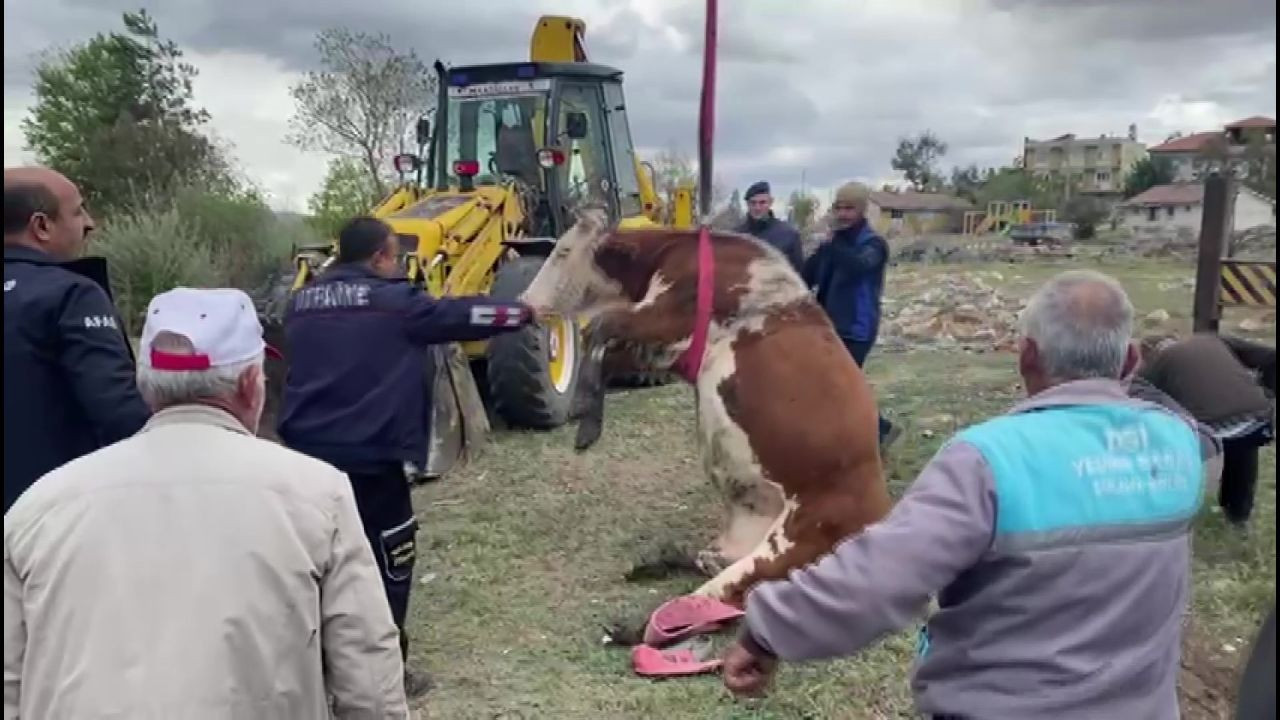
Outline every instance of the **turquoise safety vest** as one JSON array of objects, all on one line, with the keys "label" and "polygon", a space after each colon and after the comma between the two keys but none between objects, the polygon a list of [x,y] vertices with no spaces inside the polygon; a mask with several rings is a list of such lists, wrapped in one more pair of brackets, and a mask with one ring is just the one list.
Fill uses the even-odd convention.
[{"label": "turquoise safety vest", "polygon": [[[996,418],[961,431],[951,442],[967,442],[980,452],[992,473],[996,505],[996,521],[992,552],[1021,553],[1101,542],[1147,541],[1184,534],[1201,506],[1204,490],[1203,463],[1198,436],[1186,422],[1166,411],[1120,404],[1051,406]],[[918,656],[928,652],[928,631],[923,626],[917,644]]]}]

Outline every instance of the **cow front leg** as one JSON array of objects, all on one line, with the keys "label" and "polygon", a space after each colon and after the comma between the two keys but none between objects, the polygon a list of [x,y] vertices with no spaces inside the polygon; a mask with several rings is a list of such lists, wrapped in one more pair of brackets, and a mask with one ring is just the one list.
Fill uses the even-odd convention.
[{"label": "cow front leg", "polygon": [[635,305],[607,310],[593,318],[585,330],[584,335],[587,352],[581,368],[578,384],[571,406],[571,413],[578,421],[575,443],[575,450],[582,451],[594,445],[603,434],[604,403],[608,374],[605,370],[605,357],[610,349],[620,347],[634,348],[653,343],[656,338],[670,338],[679,324],[679,315],[673,318],[669,308],[665,311],[656,305]]},{"label": "cow front leg", "polygon": [[680,307],[670,296],[664,295],[652,302],[644,302],[622,307],[615,307],[604,311],[593,319],[589,325],[589,330],[612,345],[624,344],[640,348],[669,346],[691,336],[693,313],[691,309]]},{"label": "cow front leg", "polygon": [[603,359],[607,349],[607,343],[587,341],[588,352],[580,370],[580,375],[571,410],[578,422],[575,438],[575,450],[582,451],[588,449],[596,443],[602,434],[604,417],[605,379],[603,368]]}]

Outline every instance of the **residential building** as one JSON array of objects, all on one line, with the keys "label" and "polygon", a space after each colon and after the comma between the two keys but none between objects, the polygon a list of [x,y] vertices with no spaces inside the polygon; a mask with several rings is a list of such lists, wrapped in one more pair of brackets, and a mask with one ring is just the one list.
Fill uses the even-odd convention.
[{"label": "residential building", "polygon": [[1119,195],[1123,190],[1125,178],[1134,164],[1147,155],[1145,145],[1137,141],[1137,127],[1131,124],[1127,136],[1107,136],[1080,138],[1073,134],[1066,134],[1050,140],[1035,140],[1024,138],[1023,169],[1038,176],[1068,182],[1075,192],[1102,195]]},{"label": "residential building", "polygon": [[1209,167],[1214,147],[1222,142],[1222,132],[1200,132],[1174,138],[1148,149],[1150,157],[1162,159],[1169,164],[1173,172],[1174,183],[1189,183],[1201,179]]},{"label": "residential building", "polygon": [[[1276,139],[1276,121],[1272,118],[1255,116],[1224,125],[1221,130],[1198,132],[1189,135],[1174,137],[1147,150],[1152,157],[1165,159],[1172,167],[1174,181],[1180,183],[1200,181],[1209,170],[1220,167],[1224,159],[1242,156],[1252,142],[1274,147]],[[1235,171],[1242,178],[1247,171],[1247,166],[1237,164]]]},{"label": "residential building", "polygon": [[1246,148],[1251,141],[1256,141],[1264,145],[1274,146],[1276,142],[1276,134],[1277,124],[1275,119],[1262,116],[1254,116],[1225,125],[1224,130],[1229,148]]},{"label": "residential building", "polygon": [[973,209],[972,204],[961,198],[939,193],[913,192],[892,192],[879,191],[870,193],[866,215],[868,222],[882,234],[891,235],[915,235],[929,233],[959,232],[963,222],[964,211]]},{"label": "residential building", "polygon": [[[1121,225],[1136,234],[1180,235],[1197,234],[1201,227],[1204,187],[1203,183],[1194,182],[1163,185],[1153,187],[1119,205]],[[1243,186],[1237,186],[1232,219],[1234,230],[1239,231],[1262,225],[1275,225],[1275,202]]]}]

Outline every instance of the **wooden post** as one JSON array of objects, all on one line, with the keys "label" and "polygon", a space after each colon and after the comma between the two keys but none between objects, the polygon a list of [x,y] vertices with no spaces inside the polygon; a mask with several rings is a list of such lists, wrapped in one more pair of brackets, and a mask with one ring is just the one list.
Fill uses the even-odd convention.
[{"label": "wooden post", "polygon": [[1213,172],[1206,178],[1202,206],[1202,221],[1199,240],[1197,269],[1193,311],[1193,331],[1198,332],[1217,332],[1220,309],[1219,302],[1221,265],[1230,218],[1230,180],[1219,172]]}]

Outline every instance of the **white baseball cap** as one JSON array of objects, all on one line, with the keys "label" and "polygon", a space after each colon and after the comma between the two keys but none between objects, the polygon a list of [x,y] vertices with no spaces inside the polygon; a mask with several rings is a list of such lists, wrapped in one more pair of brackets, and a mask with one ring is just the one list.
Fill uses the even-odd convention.
[{"label": "white baseball cap", "polygon": [[[180,287],[154,296],[148,307],[140,344],[141,354],[152,369],[164,371],[197,371],[245,362],[264,352],[270,357],[281,358],[280,353],[263,341],[263,330],[252,301],[245,292],[232,288],[196,288]],[[185,337],[193,346],[194,354],[176,354],[153,349],[155,339],[162,331]]]}]

